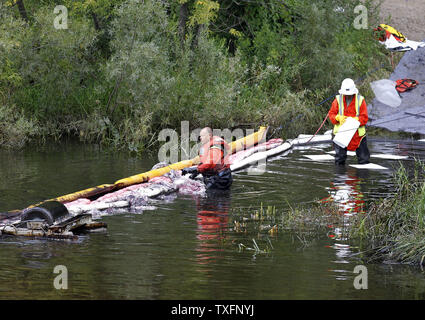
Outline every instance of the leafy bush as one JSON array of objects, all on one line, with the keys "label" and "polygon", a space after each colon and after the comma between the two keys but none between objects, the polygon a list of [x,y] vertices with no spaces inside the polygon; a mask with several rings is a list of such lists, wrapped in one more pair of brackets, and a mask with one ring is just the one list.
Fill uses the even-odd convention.
[{"label": "leafy bush", "polygon": [[[192,128],[208,126],[219,128],[266,124],[284,129],[282,135],[289,138],[296,134],[314,131],[326,114],[329,104],[316,107],[317,103],[336,91],[344,77],[356,78],[377,65],[384,54],[368,30],[357,30],[352,27],[355,3],[338,0],[322,0],[318,2],[299,0],[237,3],[231,0],[215,1],[182,0],[177,2],[150,0],[91,1],[85,0],[65,1],[70,14],[68,30],[54,30],[53,23],[56,16],[52,10],[58,1],[48,0],[38,1],[26,0],[30,19],[22,19],[16,9],[0,5],[0,102],[8,113],[13,110],[36,127],[43,138],[50,137],[74,136],[84,141],[103,143],[115,148],[139,152],[155,143],[158,132],[164,128],[179,128],[181,120],[189,121]],[[377,14],[372,1],[364,1],[371,14]],[[19,120],[8,116],[11,122]],[[369,15],[372,24],[374,15]]]},{"label": "leafy bush", "polygon": [[10,14],[3,20],[1,38],[8,45],[1,48],[0,53],[0,60],[8,62],[5,66],[10,66],[8,82],[3,84],[13,86],[9,91],[11,100],[29,115],[38,117],[43,121],[62,120],[64,115],[75,115],[90,111],[93,105],[93,82],[96,78],[94,66],[89,62],[88,52],[96,36],[92,28],[85,21],[69,21],[69,30],[55,30],[53,23],[55,16],[52,8],[46,7],[35,12],[31,26],[19,19],[15,18]]},{"label": "leafy bush", "polygon": [[13,148],[20,148],[24,146],[30,139],[42,135],[36,120],[26,118],[21,111],[20,111],[14,106],[11,108],[0,105],[0,146],[4,147]]}]

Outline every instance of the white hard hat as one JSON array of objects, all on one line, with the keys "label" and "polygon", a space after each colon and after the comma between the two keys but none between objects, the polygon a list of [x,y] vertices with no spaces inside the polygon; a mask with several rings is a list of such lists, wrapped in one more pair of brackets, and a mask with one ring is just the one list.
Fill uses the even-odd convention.
[{"label": "white hard hat", "polygon": [[344,79],[341,85],[341,89],[339,91],[340,94],[343,95],[351,95],[358,94],[358,90],[353,80],[349,78],[345,79]]}]

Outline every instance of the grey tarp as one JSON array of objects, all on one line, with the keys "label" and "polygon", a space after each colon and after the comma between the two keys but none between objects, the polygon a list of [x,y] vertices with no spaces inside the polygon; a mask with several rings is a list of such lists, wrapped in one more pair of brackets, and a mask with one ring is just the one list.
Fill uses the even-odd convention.
[{"label": "grey tarp", "polygon": [[395,81],[399,79],[408,78],[417,80],[420,84],[412,90],[401,94],[402,102],[399,107],[393,108],[380,102],[375,98],[368,107],[369,121],[368,126],[383,128],[393,131],[401,131],[415,133],[425,134],[425,48],[420,48],[414,51],[410,51],[405,53],[400,62],[389,79]]}]

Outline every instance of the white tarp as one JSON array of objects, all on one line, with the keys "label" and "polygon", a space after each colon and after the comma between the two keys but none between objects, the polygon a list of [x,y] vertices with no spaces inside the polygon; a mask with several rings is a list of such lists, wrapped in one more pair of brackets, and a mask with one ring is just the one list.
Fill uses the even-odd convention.
[{"label": "white tarp", "polygon": [[371,154],[371,157],[376,158],[391,160],[401,160],[410,158],[408,156],[404,156],[388,154]]},{"label": "white tarp", "polygon": [[310,160],[317,161],[325,161],[334,160],[336,159],[332,156],[327,154],[323,155],[302,155],[305,157],[309,158]]},{"label": "white tarp", "polygon": [[[347,155],[350,156],[356,156],[356,152],[354,151],[347,151]],[[329,154],[335,154],[335,151],[334,150],[332,151],[326,152]]]},{"label": "white tarp", "polygon": [[385,45],[388,50],[395,51],[404,51],[417,50],[418,48],[425,47],[425,42],[419,42],[406,39],[406,41],[405,42],[401,42],[396,39],[392,34],[385,42],[380,41],[380,43]]},{"label": "white tarp", "polygon": [[[370,157],[375,158],[385,159],[390,160],[399,160],[408,159],[409,157],[410,156],[405,156],[389,154],[371,154]],[[356,156],[356,152],[352,151],[347,151],[347,155],[350,156]],[[335,151],[329,151],[328,154],[335,154]],[[423,140],[424,142],[425,140],[425,139]]]},{"label": "white tarp", "polygon": [[385,79],[374,81],[370,85],[374,93],[377,100],[384,104],[389,106],[393,108],[397,108],[402,102],[401,98],[396,89],[396,82],[391,80]]}]

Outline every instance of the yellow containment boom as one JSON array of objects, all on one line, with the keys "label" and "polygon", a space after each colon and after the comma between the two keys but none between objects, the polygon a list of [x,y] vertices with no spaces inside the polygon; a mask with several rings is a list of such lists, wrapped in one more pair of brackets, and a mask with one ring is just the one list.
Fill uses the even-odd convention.
[{"label": "yellow containment boom", "polygon": [[[87,198],[111,192],[117,190],[114,184],[104,184],[94,187],[90,188],[59,197],[53,199],[45,200],[48,201],[57,201],[63,203],[74,201],[81,198]],[[35,205],[36,206],[40,204]]]},{"label": "yellow containment boom", "polygon": [[[168,166],[153,170],[126,178],[116,181],[115,185],[121,188],[140,183],[145,182],[154,177],[161,176],[168,172],[172,170],[180,170],[200,163],[199,155],[191,160],[187,160],[175,163]],[[265,137],[267,131],[267,127],[260,127],[259,131],[240,139],[230,143],[229,145],[231,149],[231,154],[252,146],[256,144],[260,141]]]},{"label": "yellow containment boom", "polygon": [[[52,199],[46,200],[47,201],[57,201],[63,203],[71,202],[81,198],[88,198],[98,196],[136,184],[146,182],[155,177],[161,176],[172,170],[179,170],[199,164],[200,160],[198,156],[190,160],[185,160],[160,168],[119,180],[112,184],[105,184],[83,190]],[[234,153],[253,146],[265,139],[268,127],[261,127],[258,131],[254,133],[230,143],[231,153]],[[40,203],[27,207],[29,208],[38,206]]]}]

